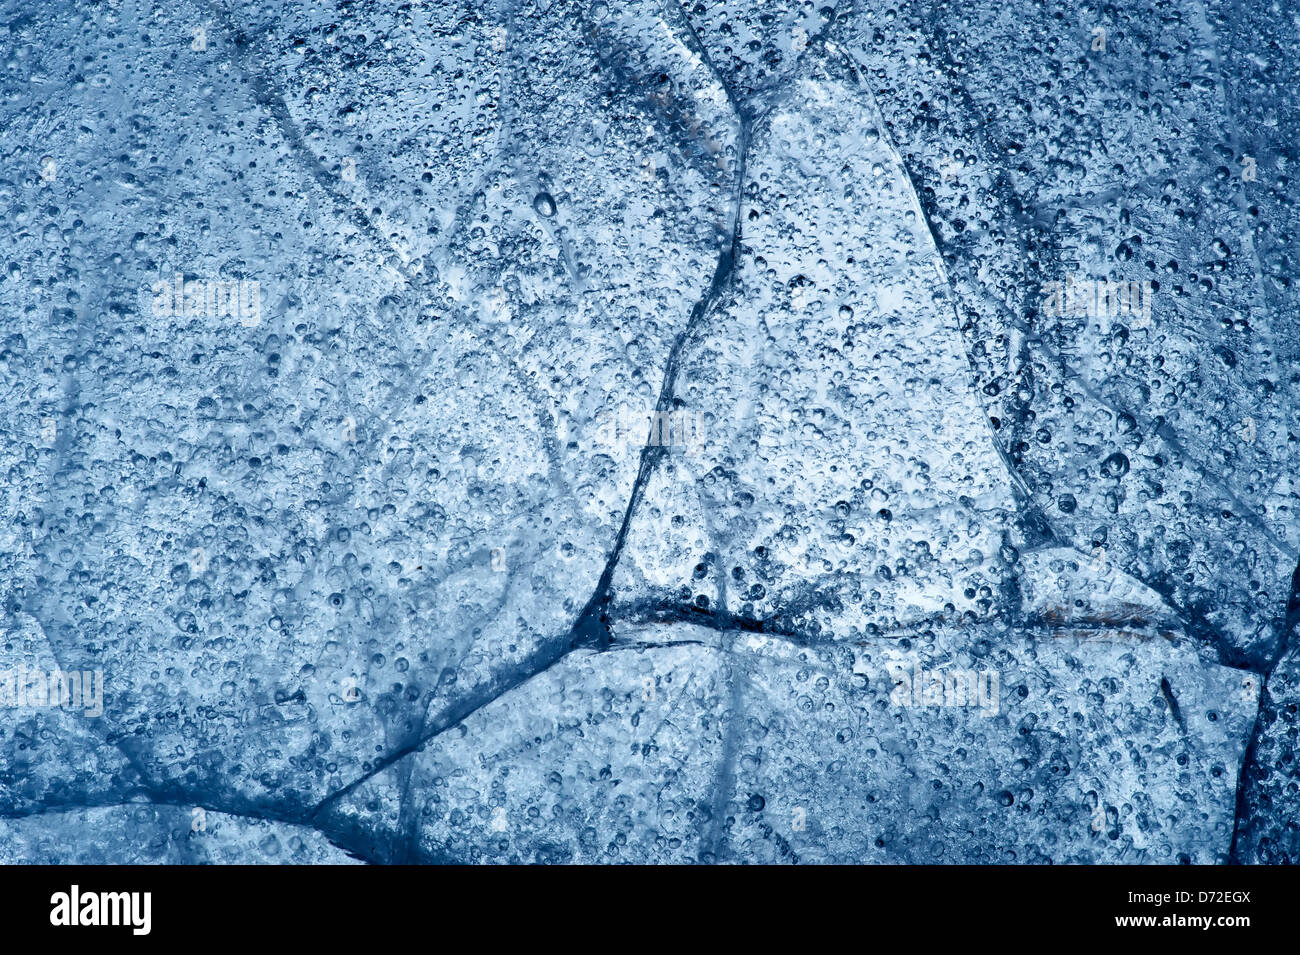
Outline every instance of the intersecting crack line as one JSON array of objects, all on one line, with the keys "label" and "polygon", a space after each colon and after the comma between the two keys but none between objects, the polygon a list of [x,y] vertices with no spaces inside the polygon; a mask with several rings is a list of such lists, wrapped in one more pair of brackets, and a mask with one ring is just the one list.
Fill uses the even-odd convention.
[{"label": "intersecting crack line", "polygon": [[[1256,763],[1265,707],[1274,705],[1268,687],[1274,671],[1289,649],[1292,637],[1300,623],[1300,560],[1292,576],[1281,633],[1271,658],[1262,670],[1257,710],[1238,770],[1232,835],[1228,855],[1229,861],[1238,864],[1243,862],[1240,840],[1245,820],[1251,815],[1247,791],[1249,777]],[[1223,68],[1216,35],[1204,0],[1196,5],[1195,28],[1210,44],[1212,61],[1217,68],[1222,84],[1216,84],[1220,92],[1221,114],[1227,116],[1236,115],[1230,91],[1231,73]],[[1254,269],[1255,285],[1265,299],[1282,313],[1285,303],[1279,302],[1271,283],[1264,280],[1265,273],[1252,230],[1246,228],[1241,230]],[[1221,130],[1236,155],[1243,155],[1236,123],[1221,124]],[[1233,193],[1240,220],[1250,223],[1244,193],[1235,189]],[[1271,323],[1265,325],[1270,352],[1276,354],[1275,337]]]},{"label": "intersecting crack line", "polygon": [[[1298,559],[1295,550],[1279,539],[1259,516],[1202,464],[1189,455],[1169,424],[1165,421],[1159,428],[1150,428],[1172,452],[1193,466],[1206,482],[1213,485],[1232,501],[1238,512],[1263,533],[1279,552],[1293,560]],[[1116,414],[1124,410],[1096,391],[1070,363],[1042,339],[1029,324],[1016,316],[1002,303],[986,298],[1023,337],[1026,344],[1036,347],[1061,368],[1092,399]],[[936,249],[936,268],[945,284],[955,313],[959,297],[953,287],[937,243],[932,223],[922,208],[911,177],[896,148],[887,135],[882,113],[871,91],[862,84],[880,121],[881,131],[902,168],[919,215],[929,230]],[[1002,459],[1019,497],[1023,494],[1022,503],[1031,508],[1035,518],[1050,531],[1057,542],[1087,557],[1080,548],[1053,528],[994,434],[985,412],[982,416],[990,430],[992,445]],[[1131,576],[1148,586],[1191,629],[1201,629],[1212,636],[1216,649],[1229,645],[1227,639],[1206,619],[1189,617],[1190,610],[1173,602],[1166,590],[1143,579],[1141,574],[1125,569]],[[1238,669],[1252,669],[1239,661],[1224,658],[1223,663]],[[853,59],[865,69],[865,65],[858,51],[849,49]],[[972,368],[976,368],[962,336],[962,344]],[[1145,416],[1132,415],[1140,424]]]},{"label": "intersecting crack line", "polygon": [[[613,547],[593,593],[571,628],[567,649],[557,653],[559,643],[539,649],[540,660],[521,675],[526,680],[547,670],[575,648],[592,645],[609,649],[611,640],[603,612],[609,601],[613,575],[622,551],[637,504],[653,471],[666,449],[654,443],[652,433],[642,448],[638,470]],[[661,412],[669,408],[683,349],[698,325],[709,313],[727,285],[734,269],[739,241],[749,127],[733,94],[708,60],[701,46],[697,52],[723,90],[736,113],[737,122],[740,127],[731,235],[722,249],[709,286],[692,309],[685,327],[674,342],[666,362],[657,408]],[[344,795],[361,782],[447,729],[463,721],[470,713],[465,713],[450,723],[445,716],[421,733],[420,739],[385,758],[367,776],[323,800],[314,812],[312,817],[336,797]],[[506,680],[496,693],[490,693],[473,707],[472,712],[518,685]],[[452,717],[459,713],[460,707],[452,709]]]},{"label": "intersecting crack line", "polygon": [[[1300,563],[1293,574],[1285,621],[1271,654],[1271,660],[1262,667],[1246,667],[1251,670],[1262,670],[1262,681],[1254,727],[1249,735],[1238,773],[1233,832],[1229,856],[1231,861],[1240,861],[1239,835],[1247,809],[1246,799],[1247,771],[1253,763],[1267,691],[1267,680],[1286,650],[1289,635],[1300,622],[1296,616],[1300,606]],[[1291,548],[1277,538],[1258,516],[1225,487],[1198,462],[1190,458],[1170,426],[1166,422],[1155,433],[1185,460],[1190,461],[1204,480],[1216,486],[1232,499],[1235,506],[1284,554],[1295,561],[1296,555]],[[1081,386],[1089,396],[1114,412],[1119,410],[1095,392],[1079,373],[1070,367],[1068,363],[999,302],[991,301],[994,308],[1005,313],[1011,325],[1021,332],[1026,342],[1039,348]],[[1169,596],[1158,588],[1152,588],[1181,619],[1191,624],[1185,609],[1172,603]],[[1199,10],[1201,15],[1198,27],[1203,36],[1208,32],[1210,45],[1214,45],[1213,33],[1202,5]],[[1260,264],[1257,250],[1251,242],[1250,253],[1259,275]],[[1201,621],[1214,634],[1216,643],[1226,644],[1216,629]],[[1245,199],[1238,195],[1237,204],[1240,213]],[[924,220],[934,234],[933,226],[926,216]],[[1227,108],[1226,93],[1223,98],[1225,112]],[[939,26],[937,22],[932,25],[937,32]]]},{"label": "intersecting crack line", "polygon": [[419,750],[445,732],[459,725],[476,713],[512,691],[550,670],[581,646],[573,640],[548,640],[532,652],[523,664],[507,672],[499,672],[476,691],[465,695],[447,708],[432,723],[427,723],[416,739],[388,753],[376,761],[370,769],[349,783],[326,796],[308,812],[307,818],[315,822],[327,807],[345,797],[362,785],[406,756]]},{"label": "intersecting crack line", "polygon": [[[314,823],[324,810],[400,760],[420,750],[445,732],[462,724],[476,713],[547,672],[578,650],[596,650],[603,652],[631,649],[657,649],[655,644],[621,644],[599,647],[573,634],[570,639],[550,640],[539,647],[512,673],[499,674],[476,692],[467,695],[445,711],[422,731],[418,739],[382,757],[362,776],[326,796],[306,816]],[[678,646],[675,642],[658,645],[663,647]]]},{"label": "intersecting crack line", "polygon": [[[349,221],[379,249],[389,248],[395,256],[396,267],[406,284],[417,292],[416,310],[432,302],[425,273],[416,273],[408,267],[399,253],[391,247],[361,208],[338,194],[333,177],[309,150],[284,98],[274,87],[269,77],[258,70],[244,69],[253,83],[258,100],[270,110],[275,121],[291,147],[291,154],[299,161],[342,216]],[[533,383],[513,358],[506,354],[491,340],[476,339],[495,352],[506,365],[532,401],[539,418],[549,431],[555,432],[555,422]],[[239,53],[237,60],[243,65],[243,49],[249,41],[221,4],[214,4],[214,8],[230,34]],[[554,487],[568,486],[555,455],[553,443],[545,441],[549,476]],[[420,383],[417,377],[404,386],[399,383],[391,389],[385,403],[392,407],[403,395],[409,395]],[[393,424],[389,420],[370,440],[372,444],[381,443]],[[427,722],[427,706],[420,723]],[[456,312],[463,318],[460,308]]]},{"label": "intersecting crack line", "polygon": [[[315,158],[309,155],[284,101],[261,74],[255,71],[249,73],[261,101],[268,107],[289,141],[295,158],[304,163],[318,184],[359,230],[381,248],[388,246],[378,231],[359,208],[349,209],[333,189],[329,175]],[[125,736],[113,741],[112,734],[105,740],[120,751],[135,772],[138,782],[133,788],[148,796],[148,803],[93,802],[86,805],[56,804],[23,813],[0,813],[0,818],[21,818],[25,815],[118,805],[166,805],[191,808],[202,801],[164,794],[185,792],[185,787],[174,783],[161,787],[151,782],[137,754],[124,745]],[[301,818],[290,812],[271,808],[261,810],[246,806],[240,809],[213,807],[218,812],[315,828],[328,838],[328,834],[312,824],[316,809],[331,797],[327,797],[307,817]],[[67,452],[68,428],[59,428],[54,458],[48,483],[53,488]],[[228,11],[219,6],[213,7],[236,40],[236,48],[243,44],[243,33],[233,24]],[[65,411],[75,405],[79,391],[75,377],[65,379]],[[63,668],[52,640],[39,618],[34,615],[57,666]],[[508,356],[501,354],[501,358],[510,364],[526,390],[531,390],[530,383]],[[409,284],[415,282],[408,269],[399,269]],[[51,573],[46,559],[43,577]],[[40,612],[39,604],[27,610]]]},{"label": "intersecting crack line", "polygon": [[[412,270],[404,260],[405,256],[389,242],[357,203],[340,194],[335,185],[335,179],[308,147],[283,95],[278,91],[268,74],[245,63],[245,48],[251,48],[251,42],[222,4],[214,2],[212,8],[222,22],[236,51],[235,59],[253,84],[256,101],[267,108],[290,149],[290,155],[301,165],[333,205],[335,214],[349,222],[381,252],[388,250],[393,267],[406,286],[413,289],[418,297],[413,306],[417,314],[423,305],[434,305],[423,275]],[[385,403],[391,407],[396,405],[396,399],[407,396],[419,383],[417,378],[404,387],[394,385]],[[496,349],[501,358],[509,364],[525,389],[536,400],[527,379],[508,356]],[[386,428],[372,436],[372,442],[381,442],[388,432]],[[495,350],[495,343],[489,338],[482,343]]]},{"label": "intersecting crack line", "polygon": [[[1085,389],[1087,394],[1113,412],[1125,411],[1095,391],[1077,370],[1072,367],[1063,356],[1053,350],[1032,328],[1027,321],[1020,319],[1004,304],[986,296],[986,301],[995,309],[1003,313],[1009,323],[1024,335],[1027,343],[1037,346]],[[1194,465],[1203,479],[1231,498],[1241,511],[1284,555],[1293,560],[1300,557],[1295,550],[1276,538],[1274,534],[1253,511],[1242,502],[1203,465],[1188,456],[1170,426],[1166,425],[1167,433],[1157,432],[1158,436],[1167,443],[1172,439],[1176,444],[1170,446],[1173,451],[1182,455]],[[972,113],[977,112],[964,87],[961,91],[967,109]],[[1214,47],[1213,33],[1207,21],[1203,25],[1203,33],[1209,32],[1207,42]],[[959,298],[949,279],[940,253],[941,267],[954,297]],[[924,219],[929,227],[937,250],[939,245],[934,228],[927,215]],[[986,132],[982,138],[992,153],[992,144]],[[1243,218],[1247,214],[1240,207],[1244,200],[1240,200],[1237,205]],[[937,33],[942,29],[936,21],[932,27]],[[1227,110],[1226,96],[1222,109]],[[917,206],[921,205],[917,196]]]},{"label": "intersecting crack line", "polygon": [[[511,58],[513,53],[513,31],[516,6],[507,7],[503,24],[498,27],[506,32],[503,41],[502,60],[497,69],[497,75],[500,83],[497,110],[499,128],[501,132],[492,162],[486,163],[471,185],[460,192],[461,199],[456,205],[451,217],[452,227],[432,246],[425,258],[436,258],[442,252],[450,248],[452,242],[464,228],[467,215],[482,185],[499,165],[506,153],[506,139],[505,132],[509,125],[505,110],[511,92],[507,84]],[[494,2],[498,21],[503,19],[500,14],[503,4]],[[457,29],[464,21],[475,19],[471,13],[456,24]]]},{"label": "intersecting crack line", "polygon": [[[349,222],[379,250],[388,249],[394,270],[417,295],[413,305],[417,317],[423,306],[436,306],[426,273],[412,270],[401,252],[393,247],[360,207],[337,191],[335,179],[308,147],[283,95],[276,89],[269,76],[245,63],[245,48],[252,47],[247,37],[220,2],[214,2],[212,8],[222,22],[237,52],[235,59],[253,84],[257,101],[267,108],[290,148],[290,155],[302,165],[333,205],[336,213]],[[538,416],[550,431],[555,432],[555,421],[533,382],[518,365],[517,361],[502,350],[492,336],[480,337],[476,335],[475,340],[495,352],[506,364],[532,402]],[[391,410],[401,406],[422,383],[419,376],[412,375],[391,386],[379,407]],[[368,437],[373,445],[382,443],[394,425],[395,416],[385,415],[383,426]],[[444,301],[441,305],[454,311],[464,327],[478,326],[480,321],[470,318],[458,306]],[[543,443],[552,477],[560,471],[552,442]]]},{"label": "intersecting crack line", "polygon": [[[517,673],[488,683],[488,687],[453,707],[425,729],[417,740],[384,757],[369,772],[326,797],[311,811],[310,818],[316,819],[321,811],[400,759],[419,748],[517,687],[550,669],[575,650],[595,646],[605,649],[612,648],[604,615],[610,583],[638,494],[635,490],[613,551],[601,576],[600,584],[575,623],[568,641],[548,643],[534,653],[527,666]],[[642,450],[642,461],[637,488],[642,486],[649,472],[647,465],[654,449],[648,446]]]},{"label": "intersecting crack line", "polygon": [[823,7],[830,12],[828,20],[815,34],[808,38],[805,49],[797,55],[786,76],[775,79],[750,90],[749,95],[751,99],[764,102],[762,113],[771,113],[792,94],[796,86],[795,79],[801,75],[805,61],[820,47],[823,51],[832,49],[834,45],[830,38],[833,28],[853,22],[857,12],[857,0],[851,0],[846,14],[840,15],[833,8]]},{"label": "intersecting crack line", "polygon": [[1240,837],[1245,820],[1251,815],[1247,793],[1248,777],[1257,760],[1258,745],[1263,729],[1262,723],[1266,706],[1273,705],[1268,686],[1274,672],[1291,647],[1292,638],[1300,629],[1300,563],[1292,575],[1290,595],[1287,604],[1285,622],[1278,647],[1261,676],[1257,710],[1238,769],[1233,828],[1228,855],[1229,861],[1235,864],[1243,864],[1243,848],[1240,844]]},{"label": "intersecting crack line", "polygon": [[[665,364],[656,410],[661,413],[668,410],[674,400],[674,391],[684,351],[731,282],[738,258],[741,235],[741,224],[751,123],[729,86],[714,67],[689,21],[683,15],[682,19],[702,61],[722,88],[735,113],[739,128],[731,231],[721,249],[710,284],[694,305],[685,326],[674,341]],[[608,646],[610,642],[608,625],[604,621],[605,608],[609,601],[613,576],[618,563],[635,513],[650,477],[668,448],[656,442],[652,432],[641,450],[638,470],[613,547],[595,590],[574,625],[574,634],[594,634],[599,646]]]},{"label": "intersecting crack line", "polygon": [[[695,640],[660,642],[645,641],[620,643],[604,648],[574,646],[556,655],[547,663],[528,668],[515,679],[501,684],[491,694],[482,694],[472,706],[466,706],[444,720],[421,741],[385,758],[365,777],[327,797],[307,817],[306,821],[292,820],[321,831],[332,843],[354,854],[362,854],[354,840],[345,840],[343,833],[347,824],[333,825],[318,817],[334,801],[345,796],[366,780],[422,749],[424,745],[468,719],[474,714],[539,676],[577,649],[599,654],[628,651],[666,650],[689,646],[720,652],[735,661],[734,672],[740,673],[740,681],[732,680],[727,713],[730,717],[724,740],[724,750],[717,767],[711,805],[715,807],[714,819],[720,819],[727,795],[734,786],[735,763],[742,720],[743,689],[755,659],[755,652],[743,652],[736,645],[737,632],[733,638],[716,644]],[[781,659],[782,663],[820,672],[833,679],[843,677],[842,671],[805,659],[794,661]],[[408,845],[395,845],[389,856],[401,851],[406,854],[386,861],[418,862],[421,853],[407,832]],[[702,852],[718,853],[724,837],[711,825],[702,837]]]},{"label": "intersecting crack line", "polygon": [[[738,261],[749,148],[755,116],[740,100],[735,91],[712,61],[710,54],[686,12],[678,5],[678,14],[696,54],[722,89],[735,115],[740,128],[739,135],[735,193],[733,200],[731,235],[719,258],[712,282],[705,294],[695,305],[685,328],[679,335],[670,350],[656,407],[659,412],[667,410],[673,399],[673,393],[684,350],[691,343],[704,319],[714,308],[731,281]],[[579,623],[592,620],[609,601],[612,576],[621,554],[632,519],[649,479],[666,450],[663,446],[647,443],[642,449],[639,469],[611,555],[596,591],[580,617]],[[810,45],[820,44],[835,21],[833,17]],[[608,627],[604,627],[604,645],[608,645]]]},{"label": "intersecting crack line", "polygon": [[[755,117],[745,115],[741,106],[727,84],[722,80],[720,76],[708,60],[707,54],[699,37],[690,21],[686,18],[687,26],[695,43],[700,46],[702,59],[714,73],[727,91],[729,99],[732,103],[734,108],[740,113],[747,133],[751,127]],[[837,21],[832,18],[809,46],[809,53],[818,46],[823,46],[827,50],[839,55],[844,61],[854,75],[855,79],[858,79],[851,60],[841,54],[835,44],[825,38]],[[1009,479],[1014,486],[1018,484],[1022,493],[1021,495],[1022,507],[1029,498],[1028,491],[1020,480],[1019,476],[1006,460],[1002,450],[995,440],[990,436],[990,440],[992,445],[1003,458]],[[896,160],[901,171],[906,175],[906,170],[901,158],[886,137],[885,139],[893,153]],[[754,629],[754,623],[750,621],[742,621],[741,618],[730,615],[738,625],[742,625],[747,629]],[[924,217],[924,213],[919,208],[919,204],[913,188],[912,195],[912,200],[918,204],[918,214]],[[767,115],[776,106],[776,102],[772,102],[764,111],[762,115]],[[670,614],[674,612],[661,606],[658,610],[662,618],[665,613]],[[706,523],[709,509],[703,500],[701,504],[706,516]],[[719,587],[720,592],[725,594],[725,577]],[[635,492],[634,497],[629,508],[629,516],[636,503]],[[639,478],[636,490],[639,491],[641,482]],[[880,124],[883,133],[884,128],[882,117]],[[726,601],[722,599],[721,604],[725,607]],[[663,408],[663,401],[661,397],[660,407]],[[874,98],[870,101],[875,108]],[[802,62],[804,57],[800,56],[799,62]],[[984,426],[989,427],[987,419]],[[979,407],[979,402],[975,401],[976,406]],[[878,107],[876,111],[879,116]],[[941,271],[939,276],[943,277]],[[762,627],[764,625],[760,624],[758,626]],[[861,86],[860,78],[858,81]]]},{"label": "intersecting crack line", "polygon": [[[649,477],[665,451],[665,446],[652,444],[649,436],[641,451],[638,471],[614,544],[595,589],[571,629],[567,640],[549,642],[536,649],[525,666],[488,681],[486,686],[449,709],[423,731],[417,740],[383,757],[365,774],[321,800],[309,815],[314,821],[327,806],[342,798],[379,773],[518,686],[549,670],[575,650],[584,647],[609,648],[612,642],[604,610],[610,598],[611,582],[636,508]],[[735,110],[740,128],[732,210],[732,231],[720,252],[710,285],[693,307],[685,327],[676,338],[667,359],[656,409],[662,413],[670,406],[683,350],[732,278],[739,248],[750,122],[728,85],[714,68],[688,21],[687,27],[701,57]]]},{"label": "intersecting crack line", "polygon": [[[344,842],[340,831],[347,827],[328,824],[321,816],[332,804],[348,795],[368,780],[390,768],[397,762],[422,750],[426,745],[482,710],[545,673],[576,651],[600,654],[630,651],[639,652],[674,649],[688,646],[721,652],[734,659],[746,679],[757,653],[765,658],[819,672],[833,679],[843,678],[842,671],[802,656],[798,661],[766,656],[759,645],[750,647],[744,653],[736,641],[753,629],[741,626],[713,628],[729,638],[718,642],[689,639],[670,641],[621,641],[604,647],[571,641],[567,647],[555,642],[539,649],[525,666],[507,679],[499,680],[446,713],[415,742],[386,756],[361,778],[327,796],[301,820],[289,820],[317,828],[335,844],[355,854],[361,852],[351,840]],[[733,681],[729,707],[732,718],[727,725],[731,746],[724,745],[724,754],[719,763],[713,801],[724,797],[734,783],[727,782],[729,773],[733,774],[744,689]],[[763,637],[791,643],[797,649],[812,651],[837,649],[838,644],[811,645],[783,639],[778,633],[766,632]],[[398,861],[414,861],[421,855],[408,832],[408,844],[394,846],[394,850],[407,853]],[[719,852],[721,835],[710,827],[702,845],[704,851]],[[699,620],[682,620],[698,625]]]},{"label": "intersecting crack line", "polygon": [[[263,94],[261,98],[268,105],[281,128],[294,145],[294,155],[305,163],[315,180],[363,233],[381,248],[387,245],[375,227],[359,208],[351,207],[335,193],[333,178],[308,151],[282,97],[275,93],[266,78],[257,73],[254,78]],[[662,449],[654,448],[648,456],[643,452],[641,465],[631,499],[611,557],[608,561],[597,590],[602,597],[600,605],[594,595],[579,620],[583,626],[574,626],[575,633],[586,629],[586,624],[592,624],[591,611],[600,607],[607,598],[613,568],[621,551],[633,511],[649,475]],[[718,273],[715,278],[708,297],[692,314],[692,322],[696,321],[710,306],[722,284]],[[518,369],[513,360],[502,354],[502,358],[509,364],[540,409],[542,403],[531,383]],[[732,242],[733,249],[739,233],[739,197],[744,181],[743,156],[737,178],[737,205]],[[684,334],[676,343],[672,354],[673,368],[671,374],[665,373],[666,384],[675,376],[675,360],[685,339]],[[399,269],[410,284],[422,289],[423,282],[399,264]],[[714,74],[734,108],[738,109],[738,103],[715,70]],[[557,468],[552,449],[548,448],[551,475],[554,480]],[[421,723],[427,723],[427,705]],[[661,397],[660,410],[665,406]],[[721,274],[723,262],[718,267]],[[371,440],[382,440],[382,436]]]},{"label": "intersecting crack line", "polygon": [[[366,773],[320,800],[307,817],[315,821],[324,809],[395,763],[505,694],[554,666],[578,648],[588,646],[610,647],[607,626],[603,624],[603,609],[608,600],[608,591],[637,500],[664,448],[647,443],[641,453],[641,462],[619,532],[596,589],[570,630],[568,641],[550,641],[537,648],[523,666],[500,674],[475,693],[469,694],[444,712],[413,741],[383,757]],[[681,358],[682,348],[732,277],[740,235],[740,216],[745,183],[745,157],[749,142],[749,126],[731,91],[714,70],[736,112],[741,127],[731,239],[724,245],[709,288],[695,304],[685,329],[679,334],[669,354],[658,404],[659,412],[667,408]],[[316,159],[304,159],[316,180],[332,196],[328,175]],[[278,122],[292,123],[282,97],[272,97],[272,108]],[[359,229],[374,237],[373,227],[358,209],[349,213]],[[265,89],[265,79],[258,74],[252,79]],[[294,153],[303,153],[301,143]]]},{"label": "intersecting crack line", "polygon": [[[930,221],[924,210],[911,175],[901,154],[894,142],[874,94],[861,75],[868,69],[859,51],[847,46],[845,61],[864,98],[869,104],[881,139],[902,176],[908,197],[918,221],[925,225],[930,241],[933,262],[938,276],[945,287],[947,303],[952,309],[957,337],[970,368],[974,372],[975,364],[960,330],[960,317],[957,311],[958,299],[943,263]],[[987,435],[987,440],[1002,461],[1007,478],[1022,506],[1038,509],[1032,502],[1032,495],[997,439],[982,403],[974,393],[973,381],[968,389]]]}]

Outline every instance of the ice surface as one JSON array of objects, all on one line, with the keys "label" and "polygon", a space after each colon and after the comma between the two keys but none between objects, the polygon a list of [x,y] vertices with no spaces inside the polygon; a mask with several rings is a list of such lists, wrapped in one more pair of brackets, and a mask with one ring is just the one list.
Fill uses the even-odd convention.
[{"label": "ice surface", "polygon": [[330,843],[320,832],[311,828],[214,812],[199,807],[135,804],[57,811],[15,820],[0,820],[0,862],[7,864],[63,864],[96,865],[130,863],[181,865],[218,864],[354,864],[356,860]]},{"label": "ice surface", "polygon": [[[1296,520],[1295,137],[1300,19],[1255,0],[1073,7],[981,1],[777,5],[745,2],[87,3],[1,3],[0,207],[10,228],[0,259],[0,399],[3,403],[0,674],[102,673],[102,708],[0,703],[0,856],[5,861],[1296,862]],[[1150,313],[1060,314],[1049,306],[1054,281],[1149,281]],[[927,673],[981,691],[926,697]]]}]

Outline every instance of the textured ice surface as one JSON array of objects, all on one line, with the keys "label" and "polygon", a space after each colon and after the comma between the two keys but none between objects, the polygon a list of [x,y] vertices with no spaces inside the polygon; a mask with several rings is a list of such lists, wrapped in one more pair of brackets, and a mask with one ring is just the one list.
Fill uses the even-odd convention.
[{"label": "textured ice surface", "polygon": [[199,806],[179,808],[165,805],[129,804],[120,806],[56,811],[16,820],[0,820],[0,863],[93,865],[130,863],[179,865],[224,864],[350,864],[356,861],[312,828],[211,812]]},{"label": "textured ice surface", "polygon": [[[724,859],[770,862],[994,862],[1217,861],[1232,836],[1235,772],[1251,716],[1245,706],[1219,703],[1240,698],[1239,674],[1219,666],[1190,672],[1176,690],[1181,719],[1170,719],[1159,686],[1185,646],[1123,632],[1109,639],[997,628],[918,629],[914,636],[807,648],[773,635],[719,632],[688,625],[618,630],[619,641],[676,645],[603,654],[584,651],[493,705],[352,794],[326,818],[379,859],[407,851],[423,862],[449,858],[494,861],[677,862]],[[980,708],[894,705],[892,672],[953,665],[998,670],[1002,697],[996,713]]]},{"label": "textured ice surface", "polygon": [[[1280,4],[1190,0],[1108,7],[957,0],[884,4],[607,2],[0,3],[0,209],[8,226],[0,257],[1,673],[102,672],[102,710],[6,703],[0,710],[0,856],[5,861],[1177,862],[1297,862],[1297,568],[1295,248],[1300,19]],[[1150,314],[1060,315],[1046,305],[1053,281],[1150,281]],[[234,315],[201,291],[241,280],[257,294]]]}]

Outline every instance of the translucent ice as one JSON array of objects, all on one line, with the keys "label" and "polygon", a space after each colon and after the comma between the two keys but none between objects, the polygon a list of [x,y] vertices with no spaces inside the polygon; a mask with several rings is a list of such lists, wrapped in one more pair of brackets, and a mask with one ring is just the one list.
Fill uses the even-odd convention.
[{"label": "translucent ice", "polygon": [[3,861],[1192,862],[1296,862],[1296,493],[1295,156],[1300,21],[1256,0],[1069,9],[988,1],[816,4],[434,0],[423,4],[53,2],[0,4],[0,210],[9,226],[0,259],[0,496],[0,857]]}]

